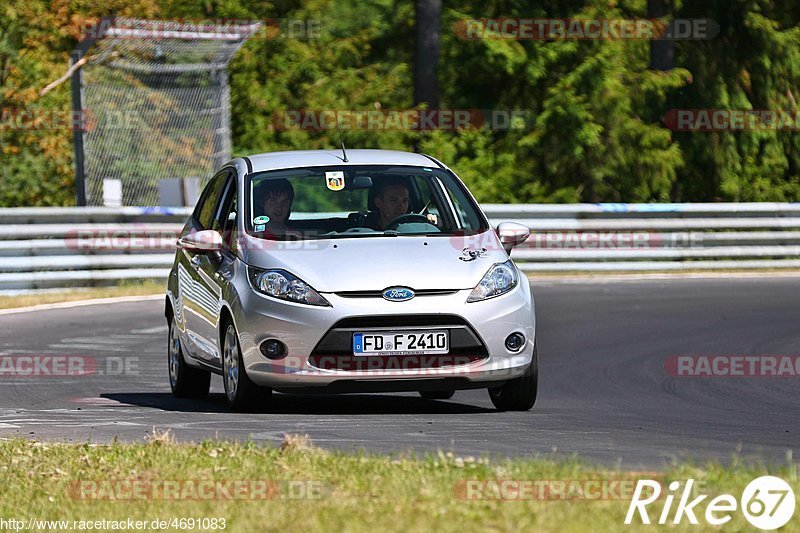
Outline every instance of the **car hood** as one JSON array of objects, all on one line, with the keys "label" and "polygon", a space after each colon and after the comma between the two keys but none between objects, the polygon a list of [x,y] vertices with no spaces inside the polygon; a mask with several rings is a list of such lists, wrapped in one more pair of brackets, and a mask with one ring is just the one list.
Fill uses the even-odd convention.
[{"label": "car hood", "polygon": [[506,261],[509,257],[493,230],[482,234],[466,237],[426,236],[364,237],[340,239],[297,241],[270,241],[245,235],[240,244],[244,261],[254,267],[284,269],[304,280],[319,292],[368,291],[382,290],[394,286],[403,286],[418,290],[473,289],[493,264]]}]

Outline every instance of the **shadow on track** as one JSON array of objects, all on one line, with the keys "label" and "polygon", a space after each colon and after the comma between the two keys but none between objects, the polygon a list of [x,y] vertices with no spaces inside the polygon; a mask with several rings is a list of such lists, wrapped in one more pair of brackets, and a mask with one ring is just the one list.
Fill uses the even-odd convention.
[{"label": "shadow on track", "polygon": [[[269,406],[258,413],[271,414],[297,414],[301,415],[342,414],[348,415],[383,414],[468,414],[495,413],[495,410],[452,401],[426,400],[418,397],[381,394],[315,395],[284,394],[274,393]],[[205,399],[185,399],[175,398],[171,393],[107,393],[100,396],[125,404],[159,409],[167,411],[209,413],[234,413],[226,406],[223,394],[211,394]]]}]

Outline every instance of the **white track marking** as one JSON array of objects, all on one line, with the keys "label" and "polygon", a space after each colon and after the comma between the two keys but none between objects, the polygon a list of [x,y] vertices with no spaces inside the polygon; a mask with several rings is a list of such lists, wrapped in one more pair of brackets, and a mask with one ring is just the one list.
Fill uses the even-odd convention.
[{"label": "white track marking", "polygon": [[110,344],[105,344],[101,342],[95,343],[60,343],[47,345],[49,348],[65,350],[94,350],[111,352],[122,353],[129,351],[129,347],[124,347],[114,346]]},{"label": "white track marking", "polygon": [[168,332],[168,327],[165,325],[155,327],[143,329],[133,330],[130,332],[133,334],[147,334],[145,335],[160,333],[164,333]]}]

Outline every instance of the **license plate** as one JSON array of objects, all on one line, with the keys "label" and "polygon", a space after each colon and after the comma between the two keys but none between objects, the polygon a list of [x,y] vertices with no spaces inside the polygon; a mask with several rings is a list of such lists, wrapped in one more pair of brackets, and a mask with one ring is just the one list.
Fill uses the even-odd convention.
[{"label": "license plate", "polygon": [[412,355],[445,354],[449,352],[449,336],[447,331],[432,331],[427,330],[414,332],[383,332],[353,333],[353,355]]}]

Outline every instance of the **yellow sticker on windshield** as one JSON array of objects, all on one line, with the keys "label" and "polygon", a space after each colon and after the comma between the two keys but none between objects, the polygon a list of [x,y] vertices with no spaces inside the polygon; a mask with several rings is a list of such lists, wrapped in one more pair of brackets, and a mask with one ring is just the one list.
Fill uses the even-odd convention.
[{"label": "yellow sticker on windshield", "polygon": [[329,190],[335,191],[339,191],[344,189],[345,185],[345,177],[343,171],[330,171],[325,173],[326,181],[326,185]]}]

